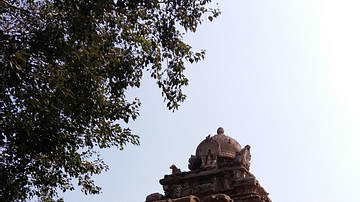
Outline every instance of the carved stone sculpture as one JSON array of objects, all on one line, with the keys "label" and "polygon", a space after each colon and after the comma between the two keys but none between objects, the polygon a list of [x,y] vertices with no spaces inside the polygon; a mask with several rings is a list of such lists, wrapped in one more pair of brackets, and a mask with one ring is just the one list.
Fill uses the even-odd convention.
[{"label": "carved stone sculpture", "polygon": [[181,185],[175,185],[173,188],[173,197],[177,198],[175,197],[181,197],[182,188]]},{"label": "carved stone sculpture", "polygon": [[188,161],[189,162],[188,166],[189,170],[196,170],[200,168],[202,163],[201,160],[201,158],[197,158],[195,155],[191,155],[191,156]]},{"label": "carved stone sculpture", "polygon": [[151,202],[163,199],[165,198],[162,194],[158,193],[153,193],[149,195],[146,197],[146,202]]},{"label": "carved stone sculpture", "polygon": [[181,173],[181,170],[174,165],[172,165],[171,164],[170,169],[172,169],[172,174],[176,174]]},{"label": "carved stone sculpture", "polygon": [[212,183],[209,185],[209,189],[214,192],[217,192],[218,190],[218,183],[219,179],[215,176],[212,180]]},{"label": "carved stone sculpture", "polygon": [[244,149],[242,149],[240,153],[241,153],[241,165],[242,165],[247,169],[249,170],[250,168],[250,159],[251,161],[250,148],[252,148],[248,145],[246,145]]},{"label": "carved stone sculpture", "polygon": [[251,158],[250,149],[251,147],[248,145],[246,145],[240,152],[236,152],[235,156],[233,161],[234,165],[240,165],[244,167],[248,170],[250,169],[250,162]]},{"label": "carved stone sculpture", "polygon": [[205,161],[204,164],[205,164],[204,167],[208,169],[215,169],[217,165],[217,155],[212,154],[211,149],[209,149],[208,154],[205,158],[204,161]]},{"label": "carved stone sculpture", "polygon": [[226,173],[223,178],[223,188],[226,189],[231,189],[231,177],[229,173]]}]

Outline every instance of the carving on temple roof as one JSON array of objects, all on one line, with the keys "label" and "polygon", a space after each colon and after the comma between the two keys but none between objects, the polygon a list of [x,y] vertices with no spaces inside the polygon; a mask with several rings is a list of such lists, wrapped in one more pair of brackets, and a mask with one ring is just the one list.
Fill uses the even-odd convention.
[{"label": "carving on temple roof", "polygon": [[161,200],[166,198],[161,194],[159,193],[153,193],[149,195],[146,197],[146,202],[151,202]]},{"label": "carving on temple roof", "polygon": [[251,147],[248,145],[246,145],[240,152],[236,152],[236,154],[233,162],[235,166],[236,165],[240,165],[244,167],[248,170],[250,170],[250,162],[251,158],[250,149]]},{"label": "carving on temple roof", "polygon": [[234,139],[224,134],[224,129],[220,126],[217,131],[217,134],[213,136],[209,135],[199,144],[196,150],[195,156],[191,155],[188,168],[191,170],[196,170],[200,169],[207,170],[216,169],[217,167],[221,167],[226,166],[233,163],[233,159],[236,155],[236,152],[241,152],[241,147],[239,143]]},{"label": "carving on temple roof", "polygon": [[240,152],[241,154],[241,165],[242,165],[248,170],[250,170],[250,162],[251,158],[250,149],[251,147],[248,145],[246,145],[244,149]]},{"label": "carving on temple roof", "polygon": [[163,187],[165,194],[164,196],[157,193],[149,195],[146,199],[146,202],[237,202],[271,202],[266,191],[259,183],[253,174],[249,172],[251,156],[250,151],[251,146],[247,145],[242,149],[240,145],[236,140],[224,134],[224,129],[220,127],[215,135],[208,135],[197,147],[195,155],[190,155],[188,167],[190,171],[181,172],[181,170],[174,165],[171,166],[172,174],[163,176],[165,177],[159,181]]},{"label": "carving on temple roof", "polygon": [[182,173],[181,172],[181,170],[174,165],[172,165],[171,164],[170,169],[172,169],[172,174]]},{"label": "carving on temple roof", "polygon": [[188,166],[189,170],[195,170],[201,167],[201,159],[197,159],[195,155],[191,155],[191,156],[188,161],[189,162]]}]

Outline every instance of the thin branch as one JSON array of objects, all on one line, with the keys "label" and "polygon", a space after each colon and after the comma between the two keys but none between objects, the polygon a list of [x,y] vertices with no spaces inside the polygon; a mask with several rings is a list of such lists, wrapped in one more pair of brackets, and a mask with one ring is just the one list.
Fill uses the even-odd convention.
[{"label": "thin branch", "polygon": [[27,12],[31,12],[29,10],[22,8],[12,4],[9,2],[5,0],[0,0],[0,2],[4,4],[8,7],[18,10]]},{"label": "thin branch", "polygon": [[35,10],[26,9],[12,4],[9,2],[5,0],[0,0],[0,2],[9,8],[16,9],[14,10],[19,10],[25,12],[27,12],[33,14],[40,14],[40,13],[35,11]]}]

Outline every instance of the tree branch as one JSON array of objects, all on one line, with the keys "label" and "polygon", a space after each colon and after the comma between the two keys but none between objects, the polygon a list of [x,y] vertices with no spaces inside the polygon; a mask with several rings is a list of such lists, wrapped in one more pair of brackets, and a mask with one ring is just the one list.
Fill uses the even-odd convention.
[{"label": "tree branch", "polygon": [[39,12],[35,12],[35,10],[26,9],[12,4],[9,2],[5,0],[0,0],[1,4],[4,4],[6,7],[11,8],[17,10],[24,11],[22,12],[27,12],[33,14],[40,14]]}]

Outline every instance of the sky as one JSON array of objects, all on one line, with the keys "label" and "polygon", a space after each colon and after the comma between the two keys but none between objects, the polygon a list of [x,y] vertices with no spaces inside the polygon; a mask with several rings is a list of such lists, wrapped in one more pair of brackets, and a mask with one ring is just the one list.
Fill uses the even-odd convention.
[{"label": "sky", "polygon": [[140,136],[141,146],[127,145],[123,151],[108,149],[101,151],[102,157],[110,165],[110,170],[94,177],[96,183],[102,187],[102,194],[86,196],[79,189],[60,195],[68,202],[86,201],[91,202],[105,201],[110,202],[144,201],[147,195],[155,192],[164,193],[158,181],[171,172],[170,167],[173,163],[182,170],[187,171],[188,158],[194,153],[198,144],[209,134],[214,135],[218,127],[224,127],[226,135],[233,137],[243,147],[247,144],[251,146],[251,170],[274,202],[357,201],[360,188],[360,24],[360,1],[305,0],[301,1],[289,0],[285,1],[235,0],[219,1],[214,1],[223,13],[212,22],[205,22],[198,27],[196,33],[187,33],[183,39],[196,50],[206,49],[206,59],[196,64],[188,64],[185,73],[190,81],[188,86],[183,89],[188,98],[175,113],[168,111],[155,81],[145,74],[140,89],[133,89],[126,92],[129,98],[136,97],[141,100],[140,117],[126,126],[132,128],[133,132]]}]

